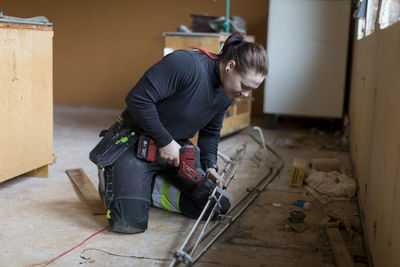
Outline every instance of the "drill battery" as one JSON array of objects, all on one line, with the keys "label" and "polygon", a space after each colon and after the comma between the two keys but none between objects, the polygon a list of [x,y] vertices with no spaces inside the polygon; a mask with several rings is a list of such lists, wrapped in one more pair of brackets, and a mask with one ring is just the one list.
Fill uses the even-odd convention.
[{"label": "drill battery", "polygon": [[140,159],[151,162],[155,161],[156,159],[157,146],[154,141],[154,140],[149,137],[142,135],[139,138],[138,143],[137,154],[137,158]]}]

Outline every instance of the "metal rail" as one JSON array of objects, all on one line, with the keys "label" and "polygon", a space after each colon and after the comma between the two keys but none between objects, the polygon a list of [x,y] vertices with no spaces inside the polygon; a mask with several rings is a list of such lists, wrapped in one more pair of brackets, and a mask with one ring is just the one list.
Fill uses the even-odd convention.
[{"label": "metal rail", "polygon": [[[212,201],[216,201],[211,213],[210,214],[207,219],[206,224],[202,231],[204,234],[204,229],[208,224],[214,214],[216,210],[216,206],[218,206],[223,194],[221,194],[217,200],[216,196],[216,192],[219,190],[217,185],[213,190],[208,200],[199,217],[196,221],[194,225],[183,243],[179,249],[175,251],[173,260],[170,266],[174,266],[178,262],[186,262],[190,264],[193,263],[192,256],[196,247],[200,241],[198,241],[202,238],[201,234],[198,239],[195,246],[189,254],[184,251],[184,249],[192,237],[200,222],[203,218],[205,214],[212,202]],[[241,160],[241,154],[245,152],[246,145],[244,144],[237,150],[235,154],[232,158],[228,158],[228,157],[224,155],[223,158],[227,161],[227,165],[223,171],[221,177],[224,178],[228,173],[230,176],[227,186],[230,184],[231,180],[235,178],[234,172],[230,171],[231,166],[236,164],[239,159]],[[224,192],[227,187],[224,187]]]},{"label": "metal rail", "polygon": [[[185,263],[190,266],[196,262],[222,234],[247,208],[257,197],[260,192],[264,191],[269,184],[278,176],[284,165],[284,161],[272,148],[265,144],[261,128],[255,127],[253,129],[257,131],[260,135],[261,142],[253,135],[250,132],[249,136],[256,141],[265,152],[266,158],[274,163],[278,163],[278,166],[269,168],[268,174],[249,192],[240,199],[227,215],[222,216],[222,218],[229,218],[229,221],[223,227],[202,249],[198,254],[194,256],[194,252],[198,247],[216,228],[222,224],[222,220],[217,221],[206,230],[207,227],[211,219],[218,210],[220,205],[219,202],[222,198],[223,194],[216,198],[217,187],[215,188],[210,196],[208,201],[184,242],[179,249],[175,251],[173,259],[170,266],[174,266],[178,263]],[[236,179],[237,168],[241,161],[246,150],[246,144],[242,144],[232,158],[218,152],[219,155],[227,164],[221,175],[223,179],[227,175],[229,175],[228,184],[222,189],[225,191],[233,180]],[[199,224],[203,218],[212,201],[216,201],[194,245],[188,248],[186,251],[190,251],[190,253],[183,251],[191,239]],[[275,160],[271,160],[271,153],[275,156]]]}]

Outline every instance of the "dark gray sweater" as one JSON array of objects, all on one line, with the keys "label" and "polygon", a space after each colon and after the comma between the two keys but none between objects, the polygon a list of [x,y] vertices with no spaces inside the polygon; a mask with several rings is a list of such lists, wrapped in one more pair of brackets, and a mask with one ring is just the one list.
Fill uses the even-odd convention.
[{"label": "dark gray sweater", "polygon": [[126,97],[126,102],[132,118],[133,129],[143,134],[151,136],[158,146],[162,147],[170,143],[173,139],[179,141],[191,138],[199,131],[198,145],[201,151],[201,160],[203,168],[216,167],[218,143],[224,115],[232,102],[225,92],[220,79],[219,62],[210,58],[206,55],[195,51],[178,50],[166,56],[147,71]]}]

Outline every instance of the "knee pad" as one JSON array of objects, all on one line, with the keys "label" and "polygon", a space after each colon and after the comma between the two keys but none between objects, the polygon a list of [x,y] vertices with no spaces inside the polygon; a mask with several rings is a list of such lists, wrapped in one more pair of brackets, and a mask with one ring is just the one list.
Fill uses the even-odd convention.
[{"label": "knee pad", "polygon": [[[223,195],[219,201],[218,212],[216,212],[213,216],[212,220],[213,220],[217,219],[218,215],[225,215],[229,210],[231,205],[229,199],[224,196]],[[216,192],[216,196],[217,200],[220,196],[220,193]],[[213,207],[214,206],[216,202],[214,201],[211,206]],[[212,207],[211,209],[210,207],[209,212],[211,212]]]},{"label": "knee pad", "polygon": [[231,206],[229,199],[224,196],[223,196],[219,202],[220,204],[220,214],[226,214],[229,210]]},{"label": "knee pad", "polygon": [[[229,199],[224,196],[223,195],[219,201],[219,203],[218,208],[211,219],[212,220],[216,220],[218,217],[218,215],[225,215],[229,210],[231,205]],[[216,204],[216,200],[215,200],[211,202],[211,204],[207,210],[205,214],[204,220],[208,218],[213,209],[215,204]],[[215,197],[218,199],[220,195],[217,191]]]},{"label": "knee pad", "polygon": [[148,215],[149,211],[150,203],[147,201],[135,199],[115,199],[108,215],[109,222],[112,228],[115,232],[124,233],[130,233],[130,234],[143,232],[147,229],[148,225]]}]

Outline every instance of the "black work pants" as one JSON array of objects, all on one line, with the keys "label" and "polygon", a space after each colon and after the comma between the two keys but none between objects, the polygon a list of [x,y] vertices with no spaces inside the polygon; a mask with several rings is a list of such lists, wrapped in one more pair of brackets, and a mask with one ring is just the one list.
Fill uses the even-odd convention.
[{"label": "black work pants", "polygon": [[[179,209],[183,214],[192,218],[198,218],[208,199],[210,191],[205,185],[199,186],[192,184],[177,176],[177,168],[167,164],[164,160],[158,159],[154,162],[149,162],[142,160],[136,158],[136,149],[130,149],[123,153],[116,161],[113,165],[113,200],[110,209],[110,224],[115,232],[132,233],[142,232],[147,229],[148,223],[149,209],[151,205],[151,198],[153,186],[153,182],[156,175],[161,173],[172,184],[181,191],[179,199]],[[230,205],[228,199],[222,198],[220,213],[225,214],[229,209]]]}]

